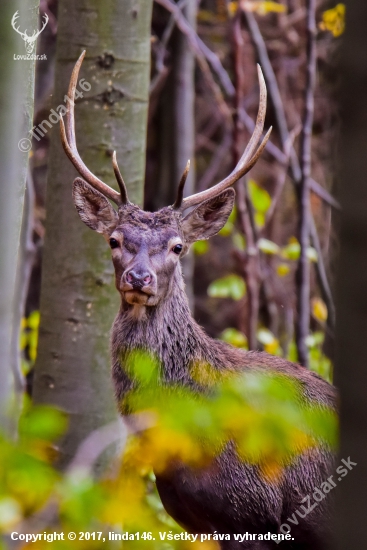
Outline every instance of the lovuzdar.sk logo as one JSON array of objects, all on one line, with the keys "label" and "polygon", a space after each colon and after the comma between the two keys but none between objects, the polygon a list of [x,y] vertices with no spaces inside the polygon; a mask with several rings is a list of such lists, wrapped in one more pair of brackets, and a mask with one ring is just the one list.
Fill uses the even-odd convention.
[{"label": "lovuzdar.sk logo", "polygon": [[[13,29],[21,36],[25,43],[26,53],[27,55],[14,55],[14,59],[19,60],[28,60],[33,59],[34,52],[35,46],[37,39],[42,32],[48,24],[49,18],[46,13],[42,18],[42,27],[38,30],[34,30],[29,36],[26,28],[23,33],[20,29],[18,22],[19,16],[19,10],[13,16],[11,23]],[[37,55],[36,58],[42,60],[47,59],[46,55]]]}]

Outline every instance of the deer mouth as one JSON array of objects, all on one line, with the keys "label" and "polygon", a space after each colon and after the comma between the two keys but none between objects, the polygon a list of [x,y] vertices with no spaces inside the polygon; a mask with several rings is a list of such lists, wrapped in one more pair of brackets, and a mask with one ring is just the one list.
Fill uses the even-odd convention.
[{"label": "deer mouth", "polygon": [[120,290],[121,291],[126,302],[132,305],[138,305],[145,306],[154,305],[155,293],[153,289],[149,287],[135,288],[130,284],[125,283]]},{"label": "deer mouth", "polygon": [[128,290],[124,292],[124,297],[127,302],[132,305],[148,305],[148,301],[151,296],[152,295],[147,293],[142,290],[136,289],[132,289],[134,290]]}]

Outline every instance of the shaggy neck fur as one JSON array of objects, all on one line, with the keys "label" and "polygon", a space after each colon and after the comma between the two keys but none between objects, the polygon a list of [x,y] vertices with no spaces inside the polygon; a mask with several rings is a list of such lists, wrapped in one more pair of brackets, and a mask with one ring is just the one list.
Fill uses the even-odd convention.
[{"label": "shaggy neck fur", "polygon": [[177,270],[168,293],[163,302],[153,307],[135,308],[123,302],[119,313],[114,324],[112,334],[112,351],[114,362],[123,359],[127,352],[138,349],[144,349],[152,353],[161,362],[164,378],[170,382],[179,382],[188,381],[190,364],[195,360],[213,361],[212,353],[209,351],[212,340],[208,337],[192,318],[181,274]]},{"label": "shaggy neck fur", "polygon": [[198,390],[199,388],[192,378],[192,367],[202,364],[209,365],[215,371],[242,371],[246,369],[283,374],[296,378],[303,387],[303,394],[310,400],[335,406],[335,395],[332,386],[312,372],[282,358],[273,356],[260,352],[248,352],[209,337],[192,317],[185,292],[181,272],[177,270],[172,280],[170,289],[162,302],[155,307],[146,307],[144,314],[140,317],[133,313],[132,306],[123,303],[113,325],[112,338],[113,377],[117,400],[121,401],[123,397],[134,385],[126,371],[126,356],[131,351],[144,349],[159,360],[162,371],[162,378],[168,383],[185,385]]}]

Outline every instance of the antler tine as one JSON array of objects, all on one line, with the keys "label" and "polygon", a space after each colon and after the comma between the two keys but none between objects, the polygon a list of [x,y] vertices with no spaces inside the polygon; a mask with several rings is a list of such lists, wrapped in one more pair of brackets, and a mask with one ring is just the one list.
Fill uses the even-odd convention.
[{"label": "antler tine", "polygon": [[127,191],[127,189],[124,181],[118,166],[116,155],[116,151],[114,151],[112,157],[112,162],[115,175],[119,186],[121,198],[121,205],[125,205],[129,203]]},{"label": "antler tine", "polygon": [[181,178],[178,188],[176,200],[173,206],[174,209],[180,209],[183,199],[184,188],[186,181],[190,168],[190,160],[188,160],[187,164]]},{"label": "antler tine", "polygon": [[242,156],[231,174],[219,183],[212,187],[206,190],[183,199],[179,210],[185,210],[190,207],[198,204],[215,196],[227,188],[232,185],[242,177],[254,166],[264,149],[272,131],[272,127],[269,129],[259,147],[257,148],[263,130],[266,112],[267,91],[265,81],[260,67],[258,64],[258,72],[260,91],[259,108],[254,131],[248,144]]},{"label": "antler tine", "polygon": [[62,117],[60,119],[60,125],[61,139],[64,150],[70,160],[82,177],[93,187],[118,205],[122,203],[121,195],[102,181],[89,170],[82,160],[77,150],[75,134],[74,108],[75,100],[75,92],[79,73],[86,51],[84,50],[75,65],[71,77],[68,92],[69,104],[66,116],[67,127],[66,128]]},{"label": "antler tine", "polygon": [[266,85],[264,77],[261,68],[259,64],[257,64],[257,70],[260,90],[259,107],[254,131],[248,144],[241,158],[237,164],[236,168],[242,166],[247,160],[251,159],[254,153],[255,153],[256,147],[261,137],[263,131],[266,113],[267,93]]}]

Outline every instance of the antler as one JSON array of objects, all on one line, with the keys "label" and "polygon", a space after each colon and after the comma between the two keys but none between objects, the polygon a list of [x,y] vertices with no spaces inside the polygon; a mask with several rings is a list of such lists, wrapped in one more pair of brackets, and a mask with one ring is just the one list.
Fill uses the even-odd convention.
[{"label": "antler", "polygon": [[12,26],[14,30],[22,36],[22,38],[27,37],[27,32],[21,32],[18,27],[17,29],[15,25],[17,20],[19,16],[19,11],[16,11],[16,12],[13,16],[11,23]]},{"label": "antler", "polygon": [[70,100],[70,105],[66,114],[66,130],[62,116],[60,120],[61,141],[65,151],[72,163],[83,178],[94,188],[99,191],[105,196],[120,206],[128,203],[127,190],[117,165],[116,157],[116,153],[113,154],[113,164],[114,170],[120,190],[119,193],[106,184],[91,172],[83,162],[77,150],[75,134],[74,106],[75,102],[75,92],[79,73],[86,51],[84,50],[75,65],[71,77],[68,92],[68,96]]},{"label": "antler", "polygon": [[258,149],[257,146],[261,137],[263,130],[266,112],[267,91],[265,81],[260,66],[258,65],[258,74],[260,89],[260,95],[259,108],[255,128],[251,138],[241,158],[230,175],[216,185],[206,190],[183,199],[183,190],[182,181],[187,179],[182,176],[179,188],[179,192],[173,208],[183,210],[198,204],[217,195],[228,187],[232,185],[247,173],[256,163],[264,149],[271,133],[273,127],[270,127]]},{"label": "antler", "polygon": [[183,173],[178,187],[177,196],[176,200],[173,206],[174,209],[179,209],[181,206],[183,200],[183,196],[184,188],[189,171],[190,167],[190,160],[188,160],[187,164]]}]

